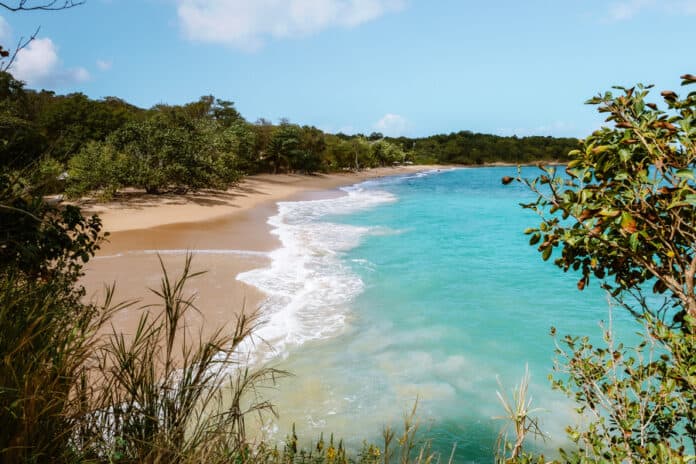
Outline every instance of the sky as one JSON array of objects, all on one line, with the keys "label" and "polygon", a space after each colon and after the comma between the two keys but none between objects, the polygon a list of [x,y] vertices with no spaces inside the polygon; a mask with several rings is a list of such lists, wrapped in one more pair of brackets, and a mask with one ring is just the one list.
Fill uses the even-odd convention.
[{"label": "sky", "polygon": [[87,0],[82,6],[58,12],[11,12],[0,8],[0,44],[12,50],[19,39],[40,29],[36,39],[21,52],[10,71],[30,88],[54,90],[58,93],[82,92],[93,98],[116,96],[145,109],[159,103],[184,104],[205,95],[233,101],[246,120],[267,119],[276,122],[282,118],[331,132],[421,136],[465,130],[503,135],[587,136],[604,121],[585,100],[616,85],[655,84],[657,89],[679,90],[679,75],[696,72],[695,36],[696,0],[141,0]]}]

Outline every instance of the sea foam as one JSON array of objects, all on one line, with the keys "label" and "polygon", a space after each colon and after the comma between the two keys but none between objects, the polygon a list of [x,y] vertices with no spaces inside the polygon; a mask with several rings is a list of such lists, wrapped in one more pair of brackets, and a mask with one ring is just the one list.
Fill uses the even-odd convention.
[{"label": "sea foam", "polygon": [[280,239],[282,247],[268,254],[272,262],[269,267],[248,271],[238,275],[237,280],[255,286],[267,294],[267,298],[262,307],[261,324],[255,335],[271,347],[265,356],[286,355],[289,349],[309,341],[328,337],[336,334],[345,326],[350,302],[363,291],[364,285],[360,277],[341,261],[341,257],[345,252],[358,246],[365,235],[385,233],[384,228],[362,227],[331,222],[329,216],[349,214],[397,201],[392,193],[374,189],[374,184],[368,185],[359,184],[341,189],[347,194],[338,198],[278,203],[278,214],[269,218],[268,223],[273,227],[272,233]]}]

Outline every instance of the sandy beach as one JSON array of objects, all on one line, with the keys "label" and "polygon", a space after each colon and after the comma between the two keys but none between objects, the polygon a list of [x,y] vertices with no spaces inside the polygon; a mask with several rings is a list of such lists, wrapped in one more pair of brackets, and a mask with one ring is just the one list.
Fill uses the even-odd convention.
[{"label": "sandy beach", "polygon": [[158,253],[171,276],[181,275],[187,251],[193,253],[193,270],[206,273],[189,281],[188,291],[196,294],[197,315],[192,312],[187,322],[190,328],[205,334],[229,325],[243,311],[250,313],[259,308],[265,296],[258,290],[235,279],[239,273],[267,265],[269,261],[265,254],[280,245],[265,221],[276,212],[277,201],[317,198],[341,194],[336,188],[372,178],[409,173],[438,168],[434,166],[405,166],[367,170],[357,173],[341,173],[310,176],[291,174],[250,176],[225,192],[198,192],[185,195],[148,195],[138,192],[126,192],[110,203],[83,202],[84,213],[98,213],[110,235],[95,258],[87,264],[83,281],[89,301],[103,301],[105,285],[116,283],[115,301],[138,300],[135,304],[114,316],[113,323],[118,332],[133,333],[144,305],[155,304],[159,301],[149,289],[159,287],[162,275]]}]

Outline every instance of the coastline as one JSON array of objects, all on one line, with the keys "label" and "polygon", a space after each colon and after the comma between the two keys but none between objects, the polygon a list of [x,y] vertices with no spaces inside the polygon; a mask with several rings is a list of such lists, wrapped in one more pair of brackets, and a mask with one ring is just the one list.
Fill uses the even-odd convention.
[{"label": "coastline", "polygon": [[135,331],[143,306],[157,304],[157,298],[149,289],[159,288],[162,274],[157,257],[158,253],[170,276],[180,276],[187,252],[193,253],[192,272],[205,271],[204,275],[192,279],[187,286],[190,295],[195,294],[196,312],[191,312],[185,323],[195,333],[201,333],[205,336],[221,328],[230,329],[239,314],[256,312],[266,297],[259,289],[236,280],[237,274],[269,265],[268,253],[281,245],[266,221],[277,212],[277,202],[326,197],[339,193],[335,189],[370,179],[453,167],[437,165],[413,165],[372,169],[355,173],[342,173],[311,176],[288,174],[250,176],[225,192],[202,192],[186,195],[147,195],[128,191],[116,201],[108,203],[85,202],[81,205],[86,214],[98,213],[109,236],[94,259],[85,266],[85,275],[81,281],[87,291],[87,299],[94,302],[104,301],[105,285],[116,283],[115,302],[139,299],[137,303],[115,315],[112,322],[116,330],[129,334]]}]

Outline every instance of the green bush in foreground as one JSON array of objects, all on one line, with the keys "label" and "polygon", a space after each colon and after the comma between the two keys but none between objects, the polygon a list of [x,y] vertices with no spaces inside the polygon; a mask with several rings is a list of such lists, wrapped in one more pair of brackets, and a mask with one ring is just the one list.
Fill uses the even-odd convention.
[{"label": "green bush in foreground", "polygon": [[[696,262],[696,91],[682,98],[672,91],[661,92],[668,109],[664,112],[647,99],[650,87],[621,88],[618,97],[608,92],[590,100],[615,126],[598,130],[585,140],[581,149],[573,152],[564,177],[551,167],[534,180],[523,180],[538,196],[536,201],[524,206],[537,212],[543,219],[539,227],[526,230],[545,261],[555,255],[554,263],[565,271],[572,269],[583,274],[577,286],[581,291],[594,275],[615,300],[630,312],[645,326],[642,344],[631,350],[616,342],[609,326],[605,329],[603,346],[593,346],[587,337],[566,336],[557,344],[557,375],[552,385],[572,397],[586,424],[567,427],[568,437],[578,448],[561,451],[562,461],[575,463],[614,462],[692,462],[696,460],[696,298],[695,287]],[[518,447],[509,449],[510,462],[542,462],[544,458],[525,453]],[[653,293],[664,298],[659,308],[648,302],[643,289],[649,284]],[[684,75],[682,85],[696,84],[696,76]]]},{"label": "green bush in foreground", "polygon": [[81,272],[81,267],[98,247],[101,224],[97,218],[85,219],[75,207],[57,210],[46,205],[33,189],[26,186],[5,171],[0,176],[0,425],[0,462],[33,462],[70,454],[67,443],[75,420],[82,412],[76,396],[84,370],[83,365],[93,348],[92,335],[100,321],[98,308],[80,303],[83,293],[75,284]]}]

